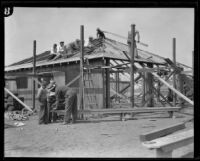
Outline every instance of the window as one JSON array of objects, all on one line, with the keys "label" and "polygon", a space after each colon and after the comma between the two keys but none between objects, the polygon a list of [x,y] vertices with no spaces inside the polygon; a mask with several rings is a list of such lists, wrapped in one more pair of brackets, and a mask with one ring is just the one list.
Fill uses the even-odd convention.
[{"label": "window", "polygon": [[17,79],[16,77],[17,89],[23,89],[28,88],[28,81],[27,77],[18,77]]}]

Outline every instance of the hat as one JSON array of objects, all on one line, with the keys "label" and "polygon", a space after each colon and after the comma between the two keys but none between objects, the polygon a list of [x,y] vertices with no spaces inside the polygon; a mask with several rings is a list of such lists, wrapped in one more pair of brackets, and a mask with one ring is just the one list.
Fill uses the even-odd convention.
[{"label": "hat", "polygon": [[97,28],[96,31],[97,29],[97,31],[101,29]]}]

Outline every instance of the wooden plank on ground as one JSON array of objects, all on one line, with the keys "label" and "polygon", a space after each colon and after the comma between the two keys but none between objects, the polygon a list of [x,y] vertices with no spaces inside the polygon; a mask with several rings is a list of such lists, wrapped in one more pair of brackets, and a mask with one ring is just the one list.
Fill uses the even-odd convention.
[{"label": "wooden plank on ground", "polygon": [[194,158],[194,151],[190,150],[192,151],[190,151],[187,153],[181,156],[181,158]]},{"label": "wooden plank on ground", "polygon": [[162,137],[166,135],[170,134],[174,132],[185,128],[185,124],[183,123],[179,123],[177,124],[163,128],[159,129],[157,129],[153,131],[146,133],[140,135],[140,140],[143,141],[149,141],[157,138]]},{"label": "wooden plank on ground", "polygon": [[180,132],[182,133],[172,134],[165,137],[163,137],[149,141],[143,142],[142,144],[146,147],[150,149],[159,149],[164,152],[169,152],[173,150],[181,147],[184,146],[191,144],[194,140],[194,131],[193,129],[189,129],[191,130]]}]

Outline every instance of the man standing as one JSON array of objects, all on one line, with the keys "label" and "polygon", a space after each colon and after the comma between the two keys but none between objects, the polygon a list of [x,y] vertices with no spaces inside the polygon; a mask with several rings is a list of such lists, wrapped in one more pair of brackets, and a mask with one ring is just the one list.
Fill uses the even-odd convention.
[{"label": "man standing", "polygon": [[46,88],[47,82],[43,80],[42,83],[42,84],[39,90],[38,91],[37,97],[39,101],[40,105],[39,114],[39,124],[47,124],[48,122],[48,120],[47,115],[48,117],[47,111],[48,113],[47,106],[47,90]]},{"label": "man standing", "polygon": [[[60,86],[56,88],[56,109],[58,109],[60,105],[60,104],[64,103],[65,106],[65,113],[63,125],[69,124],[70,122],[70,118],[72,114],[72,123],[75,123],[77,116],[77,95],[75,90],[70,88],[66,86]],[[64,102],[63,101],[64,99]]]}]

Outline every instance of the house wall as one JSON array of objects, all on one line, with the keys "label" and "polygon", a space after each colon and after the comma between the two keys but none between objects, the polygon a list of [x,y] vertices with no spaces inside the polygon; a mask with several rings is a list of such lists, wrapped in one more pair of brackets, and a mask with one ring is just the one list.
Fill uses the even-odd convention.
[{"label": "house wall", "polygon": [[[54,79],[59,86],[68,84],[72,80],[79,75],[80,68],[79,63],[72,63],[68,64],[56,65],[52,66],[38,67],[36,70],[37,73],[44,72],[49,72],[58,71],[54,73],[53,72]],[[93,73],[91,74],[92,82],[94,83],[91,87],[91,84],[86,84],[86,87],[85,92],[88,94],[93,94],[97,101],[98,107],[96,108],[103,108],[103,83],[102,72],[98,72],[100,73]],[[28,106],[32,107],[32,78],[28,76],[28,88],[24,89],[16,89],[14,84],[12,81],[9,86],[8,84],[8,89],[9,89],[13,92],[17,92],[19,95],[19,97],[24,97],[24,101]],[[15,76],[15,75],[20,73],[21,74],[31,73],[32,72],[31,68],[30,70],[26,69],[26,70],[11,72],[10,72],[5,75],[10,75]],[[69,86],[77,90],[78,95],[78,104],[79,102],[79,79]],[[102,65],[104,60],[100,59],[98,60],[94,60],[89,63],[92,65]],[[39,108],[39,103],[37,99],[35,100],[36,108]],[[90,97],[85,96],[85,102],[88,102]],[[37,84],[36,85],[36,96],[37,94],[38,88],[39,88]]]}]

